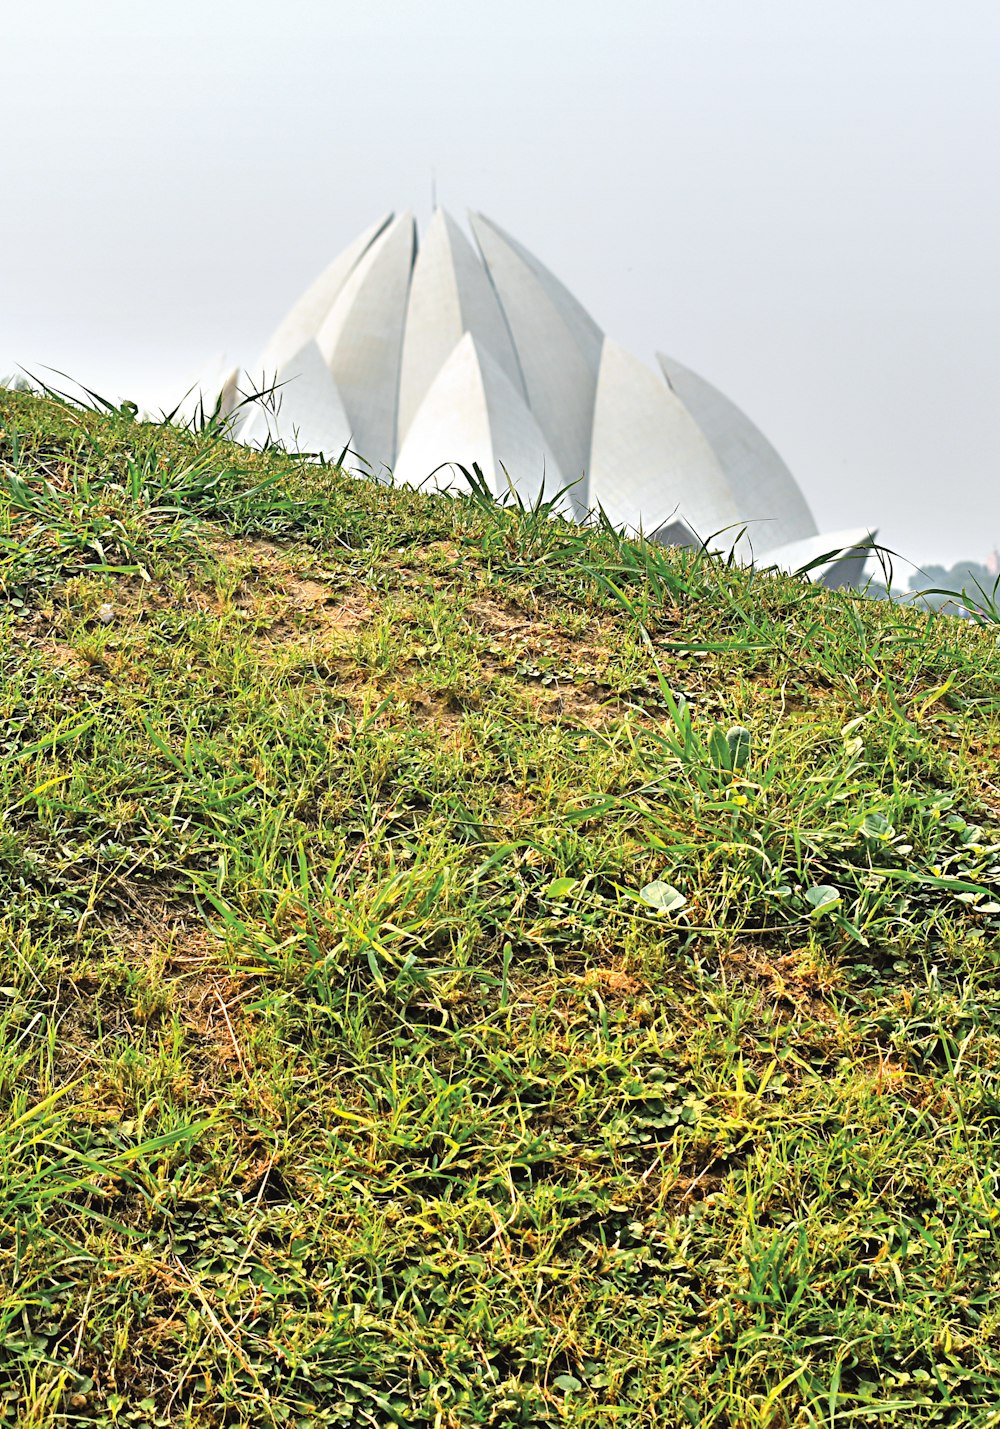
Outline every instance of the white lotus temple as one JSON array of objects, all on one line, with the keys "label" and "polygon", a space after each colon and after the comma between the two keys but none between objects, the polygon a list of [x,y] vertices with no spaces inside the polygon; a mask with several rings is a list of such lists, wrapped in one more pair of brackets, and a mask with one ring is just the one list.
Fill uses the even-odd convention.
[{"label": "white lotus temple", "polygon": [[499,495],[513,485],[526,501],[563,491],[567,513],[583,518],[601,508],[612,522],[670,544],[707,544],[745,561],[794,571],[825,558],[812,575],[830,585],[851,585],[860,577],[873,536],[866,528],[821,534],[798,485],[777,452],[747,417],[708,382],[664,354],[655,372],[604,333],[575,298],[531,253],[484,215],[469,215],[473,243],[449,214],[438,208],[419,244],[413,215],[387,216],[363,233],[314,281],[275,331],[255,366],[198,384],[197,395],[231,410],[244,394],[277,385],[271,398],[240,407],[233,415],[237,440],[254,445],[276,440],[290,449],[344,459],[399,483],[454,490],[464,485],[459,468],[478,466]]}]

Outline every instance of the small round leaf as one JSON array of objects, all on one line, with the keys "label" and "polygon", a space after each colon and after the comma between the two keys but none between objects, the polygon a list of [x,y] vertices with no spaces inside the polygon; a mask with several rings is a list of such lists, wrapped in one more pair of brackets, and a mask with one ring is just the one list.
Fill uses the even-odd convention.
[{"label": "small round leaf", "polygon": [[725,735],[730,754],[730,766],[735,772],[744,769],[749,761],[751,749],[751,736],[749,730],[741,726],[732,726]]},{"label": "small round leaf", "polygon": [[575,890],[578,884],[578,880],[567,877],[562,877],[556,879],[541,891],[541,896],[548,899],[563,899]]},{"label": "small round leaf", "polygon": [[568,1393],[579,1391],[582,1387],[581,1381],[571,1374],[562,1373],[552,1381],[554,1387]]},{"label": "small round leaf", "polygon": [[686,906],[687,900],[679,891],[669,884],[661,880],[657,880],[643,887],[639,894],[640,899],[649,906],[663,913],[676,913]]},{"label": "small round leaf", "polygon": [[816,885],[805,890],[805,897],[812,908],[812,912],[810,916],[814,917],[826,914],[841,903],[841,894],[835,887],[828,885]]}]

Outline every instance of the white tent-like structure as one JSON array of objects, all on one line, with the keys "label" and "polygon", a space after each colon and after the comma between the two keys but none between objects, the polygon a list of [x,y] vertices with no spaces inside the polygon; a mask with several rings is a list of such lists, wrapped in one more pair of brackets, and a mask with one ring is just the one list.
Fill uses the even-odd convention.
[{"label": "white tent-like structure", "polygon": [[478,465],[498,495],[512,484],[526,500],[563,491],[566,512],[581,518],[601,507],[613,523],[673,544],[706,544],[760,565],[799,569],[826,557],[811,573],[828,584],[851,584],[860,577],[873,537],[865,528],[822,535],[797,484],[777,452],[744,413],[705,380],[663,354],[656,372],[607,337],[567,289],[525,248],[482,214],[469,215],[474,244],[450,215],[438,209],[419,245],[413,215],[384,216],[337,257],[302,296],[272,336],[259,362],[238,380],[222,373],[203,405],[233,407],[236,388],[244,392],[276,386],[270,399],[241,408],[234,416],[237,439],[254,444],[270,441],[337,460],[348,447],[364,467],[399,483],[454,489],[463,485],[460,469]]}]

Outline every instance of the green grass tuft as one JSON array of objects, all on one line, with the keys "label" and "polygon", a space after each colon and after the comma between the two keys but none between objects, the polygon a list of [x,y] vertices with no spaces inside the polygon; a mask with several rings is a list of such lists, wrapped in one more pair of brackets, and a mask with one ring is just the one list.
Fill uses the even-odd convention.
[{"label": "green grass tuft", "polygon": [[0,391],[0,1423],[22,1426],[674,1426],[708,1429],[998,1424],[1000,1255],[1000,650],[996,629],[843,594],[565,523],[545,509],[396,490],[284,455],[232,446],[216,423],[193,433],[25,393]]}]

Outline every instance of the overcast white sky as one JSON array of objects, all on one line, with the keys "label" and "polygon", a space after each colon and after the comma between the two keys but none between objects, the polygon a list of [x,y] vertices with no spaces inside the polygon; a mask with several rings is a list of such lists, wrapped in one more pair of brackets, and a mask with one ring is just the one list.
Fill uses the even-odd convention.
[{"label": "overcast white sky", "polygon": [[785,455],[825,529],[868,524],[917,561],[983,557],[1000,541],[1000,7],[992,0],[354,0],[11,0],[3,9],[0,60],[0,371],[50,364],[94,386],[148,403],[170,402],[217,351],[251,363],[290,302],[342,246],[387,209],[412,207],[427,220],[433,174],[445,207],[482,209],[549,264],[608,332],[649,361],[659,348],[698,370],[745,408]]}]

